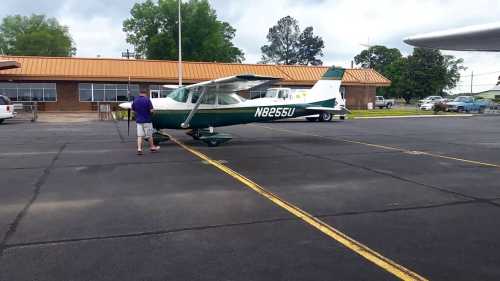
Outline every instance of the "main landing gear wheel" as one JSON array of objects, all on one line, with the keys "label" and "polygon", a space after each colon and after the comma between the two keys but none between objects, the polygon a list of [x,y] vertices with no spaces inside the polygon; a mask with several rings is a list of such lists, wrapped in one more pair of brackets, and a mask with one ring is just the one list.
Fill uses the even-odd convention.
[{"label": "main landing gear wheel", "polygon": [[322,112],[321,114],[320,112],[319,118],[319,122],[327,122],[331,121],[333,116],[332,115],[331,113],[326,112]]},{"label": "main landing gear wheel", "polygon": [[187,132],[186,134],[191,136],[194,140],[200,140],[200,139],[202,135],[202,130],[200,129],[194,129],[192,130]]},{"label": "main landing gear wheel", "polygon": [[213,131],[213,128],[209,128],[205,129],[194,129],[185,133],[192,137],[196,140],[200,140],[207,144],[210,147],[215,147],[226,142],[227,142],[232,139],[232,136],[228,134],[224,133],[218,133]]}]

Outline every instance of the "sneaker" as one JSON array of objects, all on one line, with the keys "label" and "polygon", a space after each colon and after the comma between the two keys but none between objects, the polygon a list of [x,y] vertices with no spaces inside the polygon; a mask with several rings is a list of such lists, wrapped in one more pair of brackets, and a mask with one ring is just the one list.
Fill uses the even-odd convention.
[{"label": "sneaker", "polygon": [[143,151],[142,150],[138,150],[137,153],[137,155],[143,155]]},{"label": "sneaker", "polygon": [[160,148],[160,146],[155,146],[154,148],[150,148],[150,152],[154,152],[152,153],[157,152],[158,152]]}]

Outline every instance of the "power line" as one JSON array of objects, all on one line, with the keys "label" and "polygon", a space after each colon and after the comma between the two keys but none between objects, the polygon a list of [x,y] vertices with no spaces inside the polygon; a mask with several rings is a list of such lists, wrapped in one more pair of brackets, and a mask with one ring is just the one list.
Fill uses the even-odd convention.
[{"label": "power line", "polygon": [[[487,75],[498,74],[500,75],[500,70],[496,71],[489,72],[479,73],[474,73],[474,76],[483,76]],[[460,77],[470,77],[473,75],[460,75]]]}]

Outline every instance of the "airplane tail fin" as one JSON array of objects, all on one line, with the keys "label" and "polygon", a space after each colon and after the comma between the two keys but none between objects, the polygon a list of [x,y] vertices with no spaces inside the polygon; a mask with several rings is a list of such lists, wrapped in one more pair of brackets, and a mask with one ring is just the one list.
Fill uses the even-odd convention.
[{"label": "airplane tail fin", "polygon": [[310,91],[306,102],[323,107],[333,108],[339,105],[346,106],[340,90],[342,80],[345,73],[345,69],[344,68],[332,66],[324,73],[322,77],[313,87]]}]

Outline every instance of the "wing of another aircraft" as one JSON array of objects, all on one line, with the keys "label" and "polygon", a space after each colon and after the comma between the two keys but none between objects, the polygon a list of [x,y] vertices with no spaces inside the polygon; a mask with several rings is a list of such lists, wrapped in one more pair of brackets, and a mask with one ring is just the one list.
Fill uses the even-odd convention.
[{"label": "wing of another aircraft", "polygon": [[407,38],[403,41],[410,45],[417,47],[446,50],[463,51],[477,51],[500,52],[500,22],[490,24],[473,26],[462,28],[436,32],[413,36]]}]

